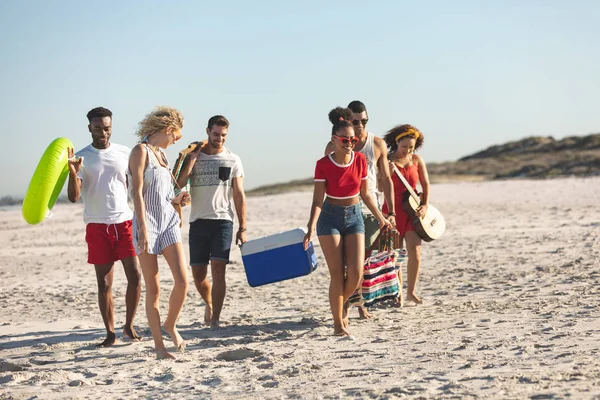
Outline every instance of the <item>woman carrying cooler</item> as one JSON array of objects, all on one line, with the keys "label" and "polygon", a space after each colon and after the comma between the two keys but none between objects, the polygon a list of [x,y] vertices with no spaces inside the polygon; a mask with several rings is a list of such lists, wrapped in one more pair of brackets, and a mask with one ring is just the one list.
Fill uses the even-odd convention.
[{"label": "woman carrying cooler", "polygon": [[337,107],[329,113],[329,118],[333,125],[331,138],[334,148],[333,152],[317,161],[315,172],[315,182],[312,205],[308,225],[308,232],[303,240],[306,249],[316,227],[317,234],[330,274],[329,299],[334,322],[334,336],[348,336],[347,300],[357,288],[362,276],[365,256],[364,237],[364,225],[359,197],[359,194],[379,222],[380,230],[391,225],[379,210],[369,192],[367,177],[367,163],[364,154],[352,151],[357,141],[351,122],[351,110]]},{"label": "woman carrying cooler", "polygon": [[162,254],[167,262],[173,275],[174,285],[170,297],[168,314],[163,326],[171,338],[176,348],[183,351],[185,343],[177,331],[176,324],[187,294],[188,282],[186,263],[181,241],[180,218],[173,205],[184,205],[190,202],[190,195],[184,191],[175,197],[171,172],[164,152],[166,148],[180,139],[183,125],[183,117],[177,109],[166,107],[158,107],[142,120],[136,133],[142,141],[132,149],[129,162],[131,194],[134,204],[133,231],[133,240],[138,256],[146,286],[146,313],[154,341],[157,358],[175,358],[167,350],[162,339],[159,309],[159,280],[158,255]]}]

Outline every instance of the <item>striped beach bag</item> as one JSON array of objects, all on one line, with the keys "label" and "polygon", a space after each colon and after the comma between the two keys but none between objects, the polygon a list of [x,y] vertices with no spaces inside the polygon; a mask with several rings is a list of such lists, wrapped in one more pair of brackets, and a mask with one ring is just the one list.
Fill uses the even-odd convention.
[{"label": "striped beach bag", "polygon": [[[406,256],[405,250],[397,250],[394,248],[397,240],[394,236],[395,232],[385,231],[380,233],[377,239],[371,248],[367,252],[367,256],[364,265],[363,281],[361,285],[353,295],[349,298],[349,303],[356,306],[363,305],[368,307],[378,302],[390,299],[398,298],[401,288],[401,266]],[[374,250],[378,247],[378,251]]]}]

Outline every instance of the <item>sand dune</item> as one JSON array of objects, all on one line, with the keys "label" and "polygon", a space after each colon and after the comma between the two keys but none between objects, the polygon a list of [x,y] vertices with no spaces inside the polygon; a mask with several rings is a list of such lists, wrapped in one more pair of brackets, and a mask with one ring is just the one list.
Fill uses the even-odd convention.
[{"label": "sand dune", "polygon": [[[135,324],[145,340],[134,344],[121,338],[113,348],[95,350],[94,345],[103,339],[104,331],[96,300],[96,285],[93,267],[87,265],[81,205],[58,205],[52,217],[36,227],[25,224],[17,208],[8,208],[0,212],[0,398],[224,398],[385,398],[406,397],[429,398],[599,398],[600,388],[600,177],[541,181],[502,181],[432,185],[432,201],[447,218],[447,231],[439,241],[424,244],[420,292],[426,304],[398,309],[382,305],[373,310],[374,320],[360,321],[353,310],[350,323],[351,338],[334,338],[327,297],[328,272],[318,245],[319,268],[310,276],[258,288],[248,287],[238,249],[233,250],[233,263],[228,270],[228,293],[223,313],[224,329],[213,331],[202,324],[203,304],[192,284],[180,321],[180,332],[189,345],[176,361],[155,361],[143,306],[143,294]],[[252,238],[306,225],[312,193],[303,192],[248,199],[248,236]],[[123,323],[125,315],[125,276],[118,264],[114,286],[117,325]],[[170,272],[161,258],[162,287],[171,288]],[[169,290],[163,290],[161,302],[165,314]],[[187,245],[187,228],[184,224],[184,241]]]}]

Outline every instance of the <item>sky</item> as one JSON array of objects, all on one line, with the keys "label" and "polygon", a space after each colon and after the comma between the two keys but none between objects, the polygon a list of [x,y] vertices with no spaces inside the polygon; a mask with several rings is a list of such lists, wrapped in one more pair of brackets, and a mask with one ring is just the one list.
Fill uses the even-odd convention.
[{"label": "sky", "polygon": [[395,125],[409,123],[421,129],[426,140],[420,154],[427,163],[451,161],[493,145],[530,136],[562,137],[600,132],[597,98],[600,91],[600,1],[509,0],[493,2],[457,0],[453,1],[279,1],[135,1],[25,0],[0,2],[0,110],[5,148],[0,161],[0,195],[23,196],[44,150],[57,137],[69,137],[77,151],[92,142],[85,113],[99,105],[113,111],[113,142],[133,147],[137,140],[134,134],[138,122],[158,104],[179,108],[185,117],[182,140],[167,150],[171,163],[188,142],[205,138],[206,121],[214,114],[224,114],[231,122],[226,145],[243,160],[246,188],[311,177],[329,139],[331,127],[326,114],[333,108],[359,99],[366,104],[369,115],[368,130],[381,136]]}]

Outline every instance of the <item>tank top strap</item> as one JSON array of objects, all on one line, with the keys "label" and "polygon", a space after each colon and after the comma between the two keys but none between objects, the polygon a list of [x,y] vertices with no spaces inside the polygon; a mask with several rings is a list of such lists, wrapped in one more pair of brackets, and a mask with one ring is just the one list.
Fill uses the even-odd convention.
[{"label": "tank top strap", "polygon": [[[156,153],[150,149],[148,143],[146,142],[141,142],[143,143],[145,148],[148,155],[149,163],[154,167],[162,167],[160,160],[158,160]],[[166,165],[166,168],[169,168],[169,165],[167,159],[164,154],[162,150],[163,149],[159,149],[160,154],[161,154]]]}]

